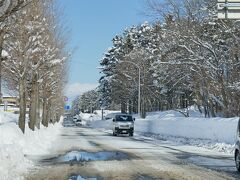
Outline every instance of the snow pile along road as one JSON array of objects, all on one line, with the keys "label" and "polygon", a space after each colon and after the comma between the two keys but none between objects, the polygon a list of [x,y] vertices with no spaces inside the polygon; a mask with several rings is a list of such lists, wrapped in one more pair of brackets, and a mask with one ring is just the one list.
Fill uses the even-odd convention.
[{"label": "snow pile along road", "polygon": [[38,155],[47,153],[49,149],[53,142],[59,134],[62,126],[60,122],[53,125],[50,123],[48,128],[43,127],[42,126],[40,130],[32,131],[26,126],[26,131],[24,135],[16,124],[18,116],[11,113],[0,112],[0,122],[1,120],[0,129],[0,170],[1,178],[6,179],[23,179],[22,173],[26,172],[28,168],[32,167],[32,162],[26,158],[26,155]]},{"label": "snow pile along road", "polygon": [[82,120],[87,121],[94,121],[102,119],[101,118],[101,116],[97,114],[85,113],[80,113],[79,115]]},{"label": "snow pile along road", "polygon": [[[232,153],[236,137],[236,132],[237,128],[238,118],[222,118],[218,117],[214,118],[204,118],[201,114],[194,110],[190,110],[190,118],[185,117],[180,113],[176,111],[171,111],[157,112],[149,113],[146,119],[141,119],[136,116],[135,127],[135,132],[138,134],[166,141],[171,141],[182,144],[193,145],[208,148],[227,153]],[[101,120],[92,122],[92,126],[95,128],[111,129],[111,120],[99,121]]]},{"label": "snow pile along road", "polygon": [[197,139],[207,139],[211,140],[215,142],[222,142],[230,144],[234,144],[235,142],[236,132],[237,128],[238,118],[219,118],[221,117],[213,118],[191,117],[187,118],[183,117],[180,113],[172,111],[165,112],[152,113],[145,119],[137,119],[136,124],[136,130],[142,132],[149,132],[155,134],[162,134],[170,136],[184,137],[188,138]]},{"label": "snow pile along road", "polygon": [[[96,121],[101,119],[102,117],[102,110],[95,110],[94,113],[80,113],[79,116],[80,116],[82,120],[89,121]],[[108,110],[104,110],[103,112],[103,116],[104,118],[107,114],[114,113],[120,113],[120,111],[114,111]]]}]

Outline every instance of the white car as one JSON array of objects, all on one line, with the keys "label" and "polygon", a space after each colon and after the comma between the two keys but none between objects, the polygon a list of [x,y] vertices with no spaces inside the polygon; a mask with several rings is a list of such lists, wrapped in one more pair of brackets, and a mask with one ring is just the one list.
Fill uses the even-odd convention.
[{"label": "white car", "polygon": [[134,125],[135,117],[134,119],[131,115],[123,114],[115,114],[112,120],[113,122],[113,136],[117,136],[119,134],[129,134],[129,136],[133,136],[134,132]]}]

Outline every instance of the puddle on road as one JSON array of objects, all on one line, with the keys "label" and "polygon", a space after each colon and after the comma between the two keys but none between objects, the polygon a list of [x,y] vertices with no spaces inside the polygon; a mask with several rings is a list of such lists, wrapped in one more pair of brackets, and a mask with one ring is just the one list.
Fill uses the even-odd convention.
[{"label": "puddle on road", "polygon": [[58,161],[61,162],[68,162],[75,161],[79,162],[94,161],[99,161],[114,160],[118,160],[127,159],[128,157],[128,155],[124,153],[120,152],[95,152],[75,151],[71,151],[65,155],[58,157]]},{"label": "puddle on road", "polygon": [[95,177],[86,178],[79,175],[73,175],[69,176],[67,180],[103,180],[103,178],[99,177],[95,178]]},{"label": "puddle on road", "polygon": [[57,157],[52,158],[43,160],[43,162],[50,163],[71,163],[69,164],[77,163],[93,161],[103,161],[112,160],[116,160],[121,161],[119,160],[129,159],[129,157],[126,153],[115,151],[117,152],[107,151],[94,152],[78,151],[72,151],[65,154],[66,155],[61,155]]}]

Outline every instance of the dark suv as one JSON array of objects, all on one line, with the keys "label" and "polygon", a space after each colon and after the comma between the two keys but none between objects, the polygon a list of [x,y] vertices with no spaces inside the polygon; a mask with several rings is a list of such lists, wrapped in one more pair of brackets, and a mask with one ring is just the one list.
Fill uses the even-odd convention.
[{"label": "dark suv", "polygon": [[236,140],[235,149],[235,154],[234,152],[235,158],[235,162],[237,170],[240,172],[240,117],[238,121],[237,132]]}]

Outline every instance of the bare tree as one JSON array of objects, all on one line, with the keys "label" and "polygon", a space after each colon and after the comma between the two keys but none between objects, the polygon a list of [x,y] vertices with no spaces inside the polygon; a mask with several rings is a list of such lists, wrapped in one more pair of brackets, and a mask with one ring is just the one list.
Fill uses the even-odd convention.
[{"label": "bare tree", "polygon": [[42,122],[46,127],[51,116],[56,117],[60,117],[60,114],[63,107],[60,107],[62,100],[65,76],[64,69],[67,64],[66,62],[68,58],[65,52],[65,43],[61,37],[57,32],[57,26],[54,20],[54,13],[51,8],[51,0],[48,3],[40,1],[34,3],[18,12],[20,13],[22,18],[17,21],[14,28],[9,29],[8,41],[4,45],[6,49],[11,57],[9,60],[4,62],[4,70],[9,74],[7,79],[9,83],[14,84],[19,87],[15,88],[19,91],[20,105],[20,109],[19,126],[24,133],[25,127],[25,123],[26,107],[29,103],[29,124],[30,129],[34,130],[36,125],[39,129],[41,120],[40,117],[41,107],[43,110]]},{"label": "bare tree", "polygon": [[0,0],[0,100],[2,97],[2,86],[1,88],[2,82],[2,61],[4,61],[4,59],[2,56],[3,51],[3,47],[4,37],[9,30],[9,24],[8,22],[10,17],[14,15],[16,15],[17,12],[32,2],[34,0]]}]

